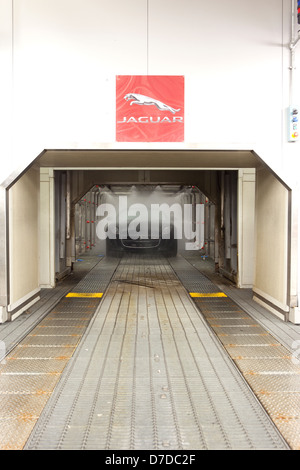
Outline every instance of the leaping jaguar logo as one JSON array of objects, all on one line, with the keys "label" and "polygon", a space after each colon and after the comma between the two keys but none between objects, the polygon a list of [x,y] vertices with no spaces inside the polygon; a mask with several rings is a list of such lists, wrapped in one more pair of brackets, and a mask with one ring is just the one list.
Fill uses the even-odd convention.
[{"label": "leaping jaguar logo", "polygon": [[180,111],[180,109],[175,109],[167,105],[162,102],[152,98],[139,94],[134,93],[130,93],[125,95],[124,99],[127,101],[131,100],[135,100],[130,102],[130,105],[136,104],[139,105],[147,105],[145,106],[155,105],[159,110],[164,111],[169,111],[174,114]]}]

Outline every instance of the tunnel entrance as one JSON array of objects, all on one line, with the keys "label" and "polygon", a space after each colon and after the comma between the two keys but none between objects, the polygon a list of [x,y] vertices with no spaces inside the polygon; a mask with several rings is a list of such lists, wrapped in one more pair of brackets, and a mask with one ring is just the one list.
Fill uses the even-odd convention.
[{"label": "tunnel entrance", "polygon": [[[221,273],[235,283],[239,284],[238,253],[238,178],[239,172],[235,170],[210,170],[195,172],[184,171],[178,172],[147,172],[147,182],[139,181],[146,176],[141,172],[130,172],[62,171],[55,171],[56,203],[55,229],[56,237],[56,260],[55,265],[56,279],[60,279],[83,254],[118,256],[123,253],[159,253],[167,256],[186,255],[193,253],[205,260],[211,260],[214,270]],[[244,229],[250,232],[249,237],[253,237],[254,218],[248,213],[249,223]],[[125,182],[116,183],[121,174]],[[253,273],[253,261],[251,266],[247,265],[247,269]],[[65,198],[60,198],[63,191]],[[254,207],[250,207],[253,215]],[[128,183],[125,179],[127,173]],[[89,186],[88,192],[84,190]],[[254,179],[252,185],[254,190]]]},{"label": "tunnel entrance", "polygon": [[[177,201],[182,210],[188,204],[191,215],[191,232],[195,234],[196,226],[201,224],[200,237],[176,239],[176,253],[188,253],[192,251],[205,259],[210,259],[214,269],[231,280],[238,288],[252,288],[255,299],[284,320],[288,319],[290,308],[296,307],[298,302],[295,284],[295,268],[291,269],[291,190],[253,151],[210,151],[185,149],[174,150],[46,150],[27,168],[19,176],[14,175],[2,185],[3,225],[6,229],[2,238],[2,275],[0,280],[1,290],[2,319],[14,319],[39,297],[40,288],[53,288],[58,281],[72,271],[72,267],[84,252],[95,253],[100,256],[106,255],[106,241],[98,239],[96,230],[100,220],[97,210],[107,198],[131,197],[133,191],[144,196],[159,189],[169,203],[169,208]],[[141,225],[133,219],[133,225],[137,231],[141,230]],[[142,203],[138,196],[136,203]],[[197,219],[197,206],[200,214]]]}]

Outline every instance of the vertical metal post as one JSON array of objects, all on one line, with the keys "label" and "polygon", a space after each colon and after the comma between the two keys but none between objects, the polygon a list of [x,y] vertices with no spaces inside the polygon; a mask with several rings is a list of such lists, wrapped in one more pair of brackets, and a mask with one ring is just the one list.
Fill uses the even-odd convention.
[{"label": "vertical metal post", "polygon": [[91,228],[91,246],[94,247],[95,243],[95,206],[96,194],[94,190],[94,188],[91,193],[91,206],[92,204],[91,211],[92,212],[91,219],[92,219],[91,222],[92,223]]},{"label": "vertical metal post", "polygon": [[70,171],[67,171],[66,178],[66,238],[68,241],[71,237],[71,182]]},{"label": "vertical metal post", "polygon": [[66,175],[62,173],[61,177],[60,194],[60,259],[65,259],[66,252],[65,248],[66,244],[66,200],[65,196],[66,188]]},{"label": "vertical metal post", "polygon": [[0,186],[0,323],[5,322],[8,318],[7,307],[9,298],[8,287],[8,235],[7,237],[8,226],[7,196],[8,196],[6,189]]},{"label": "vertical metal post", "polygon": [[224,211],[224,225],[225,233],[224,231],[225,237],[225,258],[230,260],[231,256],[231,212],[230,214],[231,206],[231,197],[230,191],[231,187],[230,182],[230,176],[229,174],[225,174],[225,188]]}]

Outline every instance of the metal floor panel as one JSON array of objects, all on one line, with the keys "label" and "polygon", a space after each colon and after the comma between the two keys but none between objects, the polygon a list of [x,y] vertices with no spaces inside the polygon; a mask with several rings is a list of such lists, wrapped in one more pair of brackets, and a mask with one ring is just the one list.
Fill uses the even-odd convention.
[{"label": "metal floor panel", "polygon": [[[49,399],[26,444],[25,449],[146,449],[151,450],[196,449],[289,449],[286,443],[251,390],[206,323],[166,259],[143,256],[129,256],[123,258],[117,269],[93,318]],[[210,293],[210,287],[205,277],[205,290]]]},{"label": "metal floor panel", "polygon": [[195,252],[186,252],[184,258],[188,261],[190,270],[191,268],[195,268],[203,274],[204,274],[235,302],[236,307],[241,309],[248,314],[267,330],[277,341],[293,353],[296,351],[293,348],[293,342],[299,340],[300,332],[300,325],[297,325],[290,322],[284,322],[253,299],[253,292],[251,288],[238,288],[224,277],[214,272],[215,268],[213,260],[207,259],[203,259]]},{"label": "metal floor panel", "polygon": [[[82,337],[101,299],[97,298],[81,298],[75,299],[66,297],[57,303],[48,316],[42,315],[42,319],[16,347],[12,348],[0,365],[0,450],[22,450],[30,434],[74,352]],[[94,268],[95,272],[90,271],[80,283],[80,293],[86,280],[86,289],[88,293],[90,288],[104,289],[119,262],[115,261],[103,261]],[[65,295],[69,292],[71,288],[63,290]],[[76,292],[76,286],[72,292]]]},{"label": "metal floor panel", "polygon": [[[203,298],[199,297],[192,299],[240,371],[291,448],[295,450],[300,450],[300,368],[300,361],[295,361],[291,352],[269,333],[265,327],[245,312],[241,315],[240,307],[230,298]],[[203,275],[183,258],[179,257],[171,263],[178,275],[189,292],[192,287],[194,292],[207,292],[207,281],[202,289]],[[222,304],[225,312],[223,316],[221,312]],[[214,288],[219,289],[216,285],[211,283]],[[193,283],[189,282],[192,277]],[[217,313],[217,317],[213,316]]]},{"label": "metal floor panel", "polygon": [[55,289],[41,289],[40,296],[40,300],[27,310],[14,321],[0,324],[0,341],[4,341],[7,354],[11,351],[18,343],[26,337],[35,326],[38,323],[53,310],[53,309],[70,290],[92,269],[103,259],[99,256],[91,256],[87,254],[83,256],[83,259],[77,262],[74,267],[73,273],[64,279],[58,282]]}]

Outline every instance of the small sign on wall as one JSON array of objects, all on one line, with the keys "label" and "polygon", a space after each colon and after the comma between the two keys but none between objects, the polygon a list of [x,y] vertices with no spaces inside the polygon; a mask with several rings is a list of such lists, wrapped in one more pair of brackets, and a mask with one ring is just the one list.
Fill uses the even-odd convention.
[{"label": "small sign on wall", "polygon": [[120,142],[184,142],[184,76],[122,76],[120,75],[116,77],[116,140]]},{"label": "small sign on wall", "polygon": [[288,141],[291,142],[297,142],[299,139],[299,107],[297,106],[290,106],[288,109]]}]

